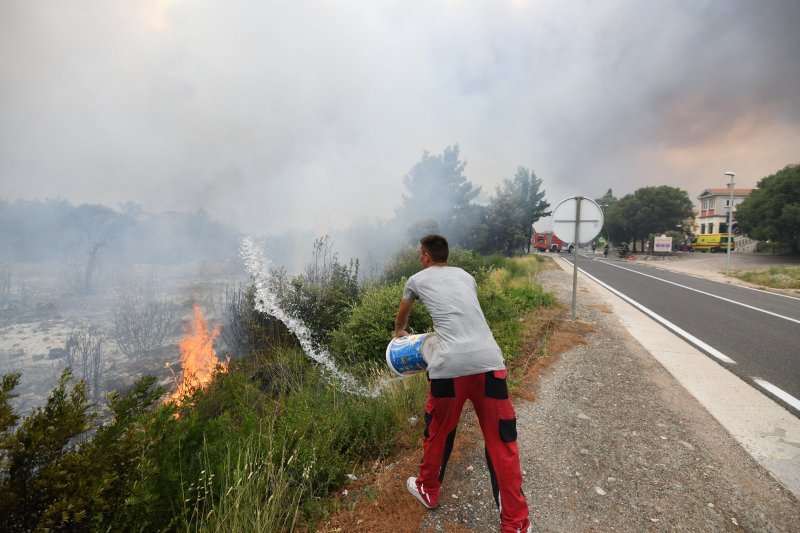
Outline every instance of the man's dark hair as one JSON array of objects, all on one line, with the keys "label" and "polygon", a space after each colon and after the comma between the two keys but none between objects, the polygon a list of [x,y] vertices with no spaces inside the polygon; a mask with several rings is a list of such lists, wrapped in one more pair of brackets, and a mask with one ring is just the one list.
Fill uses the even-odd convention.
[{"label": "man's dark hair", "polygon": [[420,239],[420,245],[425,251],[429,253],[434,262],[446,262],[449,254],[449,247],[446,238],[440,235],[435,234],[431,234]]}]

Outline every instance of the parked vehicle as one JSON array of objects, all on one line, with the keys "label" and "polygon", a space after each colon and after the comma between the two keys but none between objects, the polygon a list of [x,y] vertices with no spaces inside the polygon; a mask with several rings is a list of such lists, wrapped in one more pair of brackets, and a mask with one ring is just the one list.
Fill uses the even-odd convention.
[{"label": "parked vehicle", "polygon": [[572,253],[574,249],[574,245],[571,243],[566,244],[552,232],[545,232],[541,233],[533,232],[533,247],[540,252],[551,251],[549,252],[558,253],[565,249],[570,253]]},{"label": "parked vehicle", "polygon": [[[689,247],[689,252],[698,251],[705,252],[709,251],[713,253],[727,251],[728,247],[728,237],[727,233],[723,234],[716,233],[718,234],[712,234],[698,235],[693,238]],[[731,251],[735,250],[735,239],[732,239],[730,247]]]}]

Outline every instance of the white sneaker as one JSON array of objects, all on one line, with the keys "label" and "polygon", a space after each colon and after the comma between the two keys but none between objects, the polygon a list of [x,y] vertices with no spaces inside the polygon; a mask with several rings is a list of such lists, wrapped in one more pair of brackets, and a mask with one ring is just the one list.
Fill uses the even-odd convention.
[{"label": "white sneaker", "polygon": [[424,486],[418,488],[416,482],[417,477],[409,477],[407,480],[407,489],[422,505],[428,509],[436,509],[438,506],[438,502],[434,503],[431,498],[431,495],[425,491]]}]

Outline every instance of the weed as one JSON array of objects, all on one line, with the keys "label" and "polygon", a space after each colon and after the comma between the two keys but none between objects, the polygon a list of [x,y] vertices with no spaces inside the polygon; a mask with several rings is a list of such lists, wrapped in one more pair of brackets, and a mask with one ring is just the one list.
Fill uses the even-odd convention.
[{"label": "weed", "polygon": [[738,271],[734,273],[734,276],[745,281],[767,287],[786,289],[800,289],[800,267],[773,266],[765,270],[747,271]]}]

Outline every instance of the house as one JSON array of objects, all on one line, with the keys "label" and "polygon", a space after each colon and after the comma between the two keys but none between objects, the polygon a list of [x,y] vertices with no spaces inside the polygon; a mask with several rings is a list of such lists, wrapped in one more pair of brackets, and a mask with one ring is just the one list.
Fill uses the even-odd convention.
[{"label": "house", "polygon": [[[695,220],[695,234],[701,234],[726,233],[728,213],[732,193],[728,187],[723,189],[705,189],[697,198],[699,203]],[[736,205],[740,203],[751,193],[753,189],[735,189],[733,191],[733,219],[735,231]]]}]

